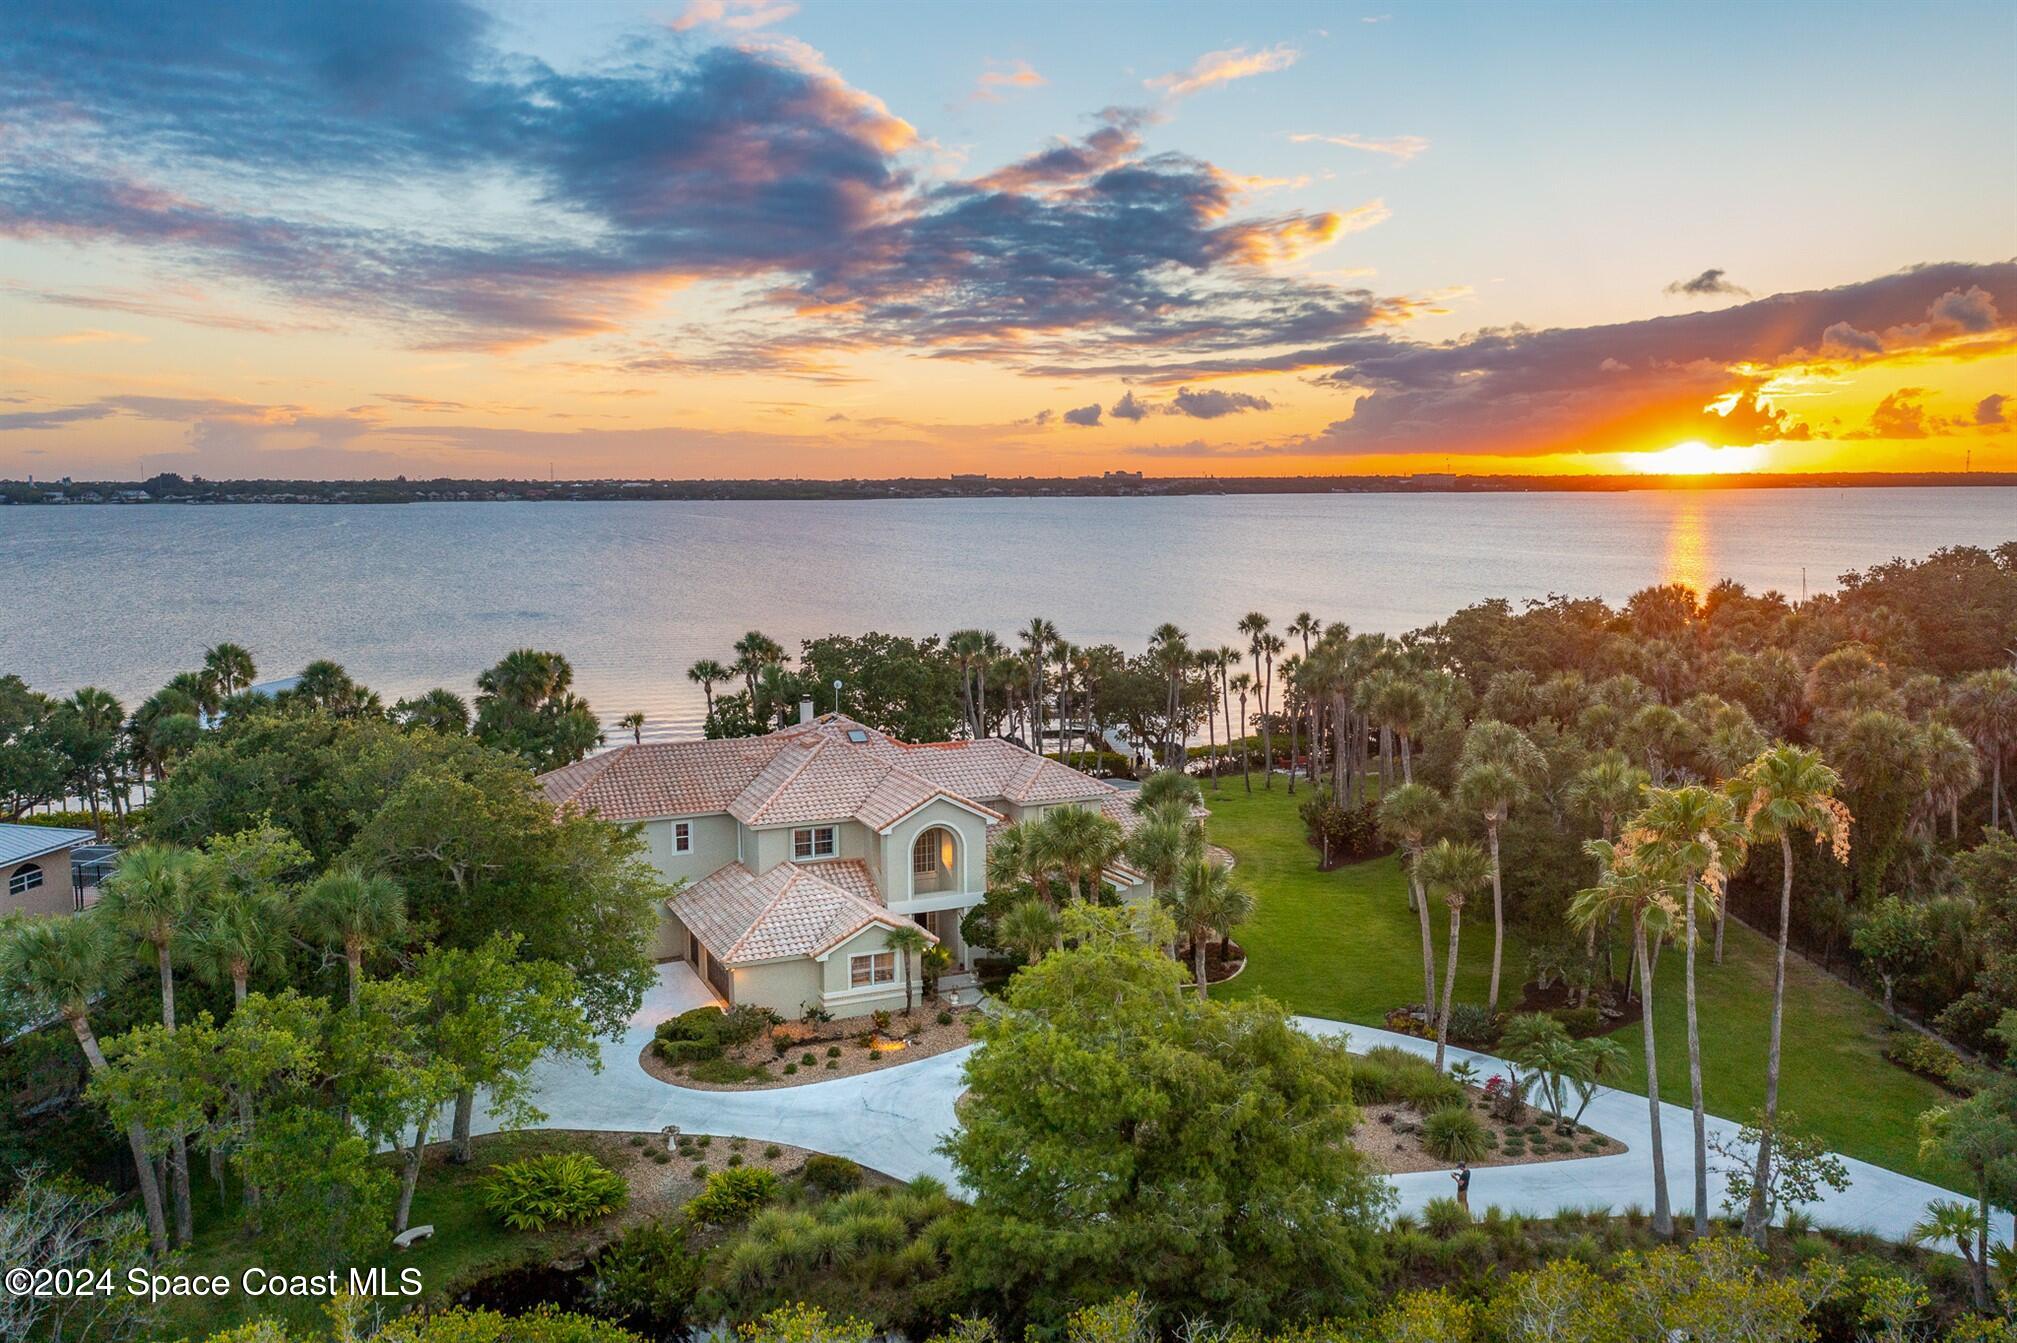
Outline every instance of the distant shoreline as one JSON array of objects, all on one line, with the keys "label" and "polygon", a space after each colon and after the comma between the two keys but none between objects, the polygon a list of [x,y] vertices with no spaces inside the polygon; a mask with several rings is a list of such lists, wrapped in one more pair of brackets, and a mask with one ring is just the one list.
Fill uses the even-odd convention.
[{"label": "distant shoreline", "polygon": [[1071,497],[1120,498],[1221,495],[1567,493],[1724,490],[2017,487],[2017,472],[1748,473],[1706,476],[1602,475],[1578,476],[1459,475],[1250,477],[1150,477],[1115,471],[1099,477],[1070,478],[961,476],[927,478],[676,480],[632,479],[562,480],[393,479],[341,481],[233,480],[217,481],[166,475],[143,481],[0,481],[0,505],[287,504],[361,504],[525,502],[960,499]]}]

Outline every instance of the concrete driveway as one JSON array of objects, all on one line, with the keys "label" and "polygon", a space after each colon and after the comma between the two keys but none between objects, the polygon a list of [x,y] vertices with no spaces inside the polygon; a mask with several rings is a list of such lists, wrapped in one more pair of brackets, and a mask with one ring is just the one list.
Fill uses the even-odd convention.
[{"label": "concrete driveway", "polygon": [[[691,1132],[742,1136],[839,1155],[905,1180],[928,1174],[958,1188],[951,1164],[935,1147],[955,1127],[954,1100],[963,1087],[961,1069],[974,1046],[841,1079],[792,1087],[740,1092],[699,1091],[662,1083],[636,1063],[658,1022],[716,998],[685,964],[659,966],[659,981],[621,1040],[603,1044],[601,1072],[569,1061],[544,1061],[533,1069],[535,1101],[547,1114],[548,1128],[651,1132],[671,1123]],[[1471,1184],[1472,1205],[1538,1215],[1597,1207],[1651,1209],[1653,1188],[1649,1119],[1644,1095],[1605,1088],[1597,1092],[1584,1116],[1586,1124],[1627,1144],[1624,1154],[1478,1169]],[[1822,1224],[1905,1240],[1929,1201],[1958,1196],[1924,1181],[1846,1157],[1851,1185],[1807,1210]],[[1661,1122],[1671,1197],[1678,1221],[1692,1207],[1692,1114],[1686,1107],[1663,1104]],[[1433,1041],[1319,1018],[1297,1017],[1298,1025],[1315,1036],[1348,1038],[1356,1050],[1390,1044],[1418,1055],[1433,1056]],[[1455,1192],[1447,1171],[1430,1171],[1393,1176],[1401,1209],[1412,1210]],[[1471,1061],[1484,1078],[1509,1066],[1495,1057],[1452,1048],[1450,1057]],[[1710,1200],[1719,1209],[1724,1186],[1711,1153]],[[1712,1116],[1710,1133],[1736,1134],[1738,1124]],[[493,1132],[496,1126],[479,1103],[476,1132]],[[1995,1231],[1999,1241],[2011,1239],[2011,1219],[2002,1216]]]},{"label": "concrete driveway", "polygon": [[[532,1071],[534,1102],[548,1115],[541,1128],[655,1132],[670,1124],[689,1132],[741,1136],[839,1155],[905,1180],[928,1174],[954,1185],[952,1165],[933,1149],[955,1125],[953,1101],[962,1088],[961,1067],[972,1046],[863,1074],[799,1086],[737,1092],[702,1091],[665,1084],[646,1073],[637,1063],[657,1024],[691,1008],[719,1001],[688,965],[671,961],[658,967],[658,981],[620,1040],[602,1042],[600,1072],[570,1060],[542,1060]],[[493,1132],[498,1126],[479,1101],[474,1131]]]}]

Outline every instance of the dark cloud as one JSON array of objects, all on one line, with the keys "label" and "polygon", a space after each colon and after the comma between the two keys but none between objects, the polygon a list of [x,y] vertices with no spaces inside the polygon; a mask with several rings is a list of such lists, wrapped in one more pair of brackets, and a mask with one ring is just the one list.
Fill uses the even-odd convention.
[{"label": "dark cloud", "polygon": [[1115,419],[1137,422],[1145,418],[1153,412],[1153,407],[1139,399],[1132,390],[1128,390],[1107,412]]},{"label": "dark cloud", "polygon": [[1063,412],[1062,418],[1065,422],[1076,426],[1087,427],[1097,426],[1100,422],[1102,409],[1098,402]]},{"label": "dark cloud", "polygon": [[0,412],[0,432],[20,430],[38,430],[56,428],[69,424],[105,418],[114,413],[113,407],[101,403],[91,405],[68,407],[38,411]]},{"label": "dark cloud", "polygon": [[2005,412],[2005,405],[2008,398],[2005,394],[1993,393],[1982,398],[1977,404],[1974,411],[1974,422],[1979,425],[2002,425],[2006,423]]},{"label": "dark cloud", "polygon": [[[1301,444],[1310,453],[1489,452],[1511,455],[1615,449],[1620,440],[1693,428],[1692,436],[1730,445],[1800,434],[1797,422],[1757,405],[1755,370],[1843,356],[1842,331],[1868,333],[1878,354],[1908,354],[1948,339],[1969,339],[1976,354],[1994,353],[2017,342],[2017,326],[1999,317],[1996,330],[1964,336],[1942,304],[1948,295],[1981,291],[1968,310],[2010,312],[2017,303],[2017,263],[1937,263],[1831,289],[1777,295],[1716,310],[1587,328],[1494,328],[1441,343],[1414,341],[1383,329],[1289,352],[1183,360],[1104,362],[1075,371],[1167,385],[1264,373],[1299,373],[1357,398],[1349,414]],[[1704,415],[1703,406],[1741,396],[1729,416]],[[1074,371],[1070,365],[1033,370],[1056,375]]]},{"label": "dark cloud", "polygon": [[1690,279],[1674,282],[1665,286],[1665,292],[1671,295],[1694,297],[1729,295],[1750,297],[1752,292],[1729,281],[1725,269],[1711,268]]},{"label": "dark cloud", "polygon": [[1213,419],[1250,410],[1266,411],[1272,408],[1272,404],[1260,396],[1220,389],[1206,389],[1195,391],[1183,386],[1177,392],[1170,406],[1171,413],[1202,419]]},{"label": "dark cloud", "polygon": [[[830,375],[833,352],[903,342],[937,356],[1043,360],[1090,351],[1227,351],[1329,340],[1406,314],[1407,303],[1260,272],[1261,263],[1300,254],[1359,222],[1331,212],[1239,216],[1237,181],[1194,157],[1142,153],[1143,112],[1109,108],[1091,132],[967,181],[922,186],[908,165],[916,131],[789,38],[704,47],[660,29],[631,37],[604,62],[560,69],[504,49],[487,13],[462,0],[310,6],[28,0],[0,54],[0,236],[116,242],[150,251],[204,277],[248,280],[298,307],[361,315],[409,330],[419,345],[495,346],[612,331],[634,320],[674,286],[701,280],[740,284],[761,296],[742,327],[709,328],[702,345],[639,370],[693,369]],[[829,354],[806,364],[806,341],[779,334],[780,305],[823,332]],[[472,227],[462,204],[478,197],[507,203]]]}]

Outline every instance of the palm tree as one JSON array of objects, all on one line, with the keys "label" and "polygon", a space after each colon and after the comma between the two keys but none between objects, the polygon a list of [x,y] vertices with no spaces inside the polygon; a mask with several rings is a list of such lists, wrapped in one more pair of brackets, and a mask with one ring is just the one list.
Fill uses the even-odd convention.
[{"label": "palm tree", "polygon": [[953,632],[948,638],[947,647],[960,670],[963,717],[970,738],[977,739],[984,735],[976,712],[974,692],[974,677],[977,666],[983,666],[987,655],[987,633],[978,629],[961,629]]},{"label": "palm tree", "polygon": [[1041,819],[1010,823],[989,839],[986,860],[987,874],[990,890],[1006,890],[1026,882],[1034,886],[1038,898],[1048,905],[1053,902],[1049,887],[1051,869],[1047,865],[1049,858]]},{"label": "palm tree", "polygon": [[1047,952],[1056,947],[1061,931],[1059,915],[1044,900],[1032,898],[1015,903],[997,919],[995,936],[1009,949],[1021,952],[1028,963],[1035,964]]},{"label": "palm tree", "polygon": [[[1570,803],[1596,815],[1599,825],[1599,838],[1608,843],[1616,838],[1620,819],[1638,809],[1651,782],[1650,775],[1617,751],[1607,753],[1578,773],[1570,782],[1567,792]],[[1597,925],[1593,920],[1586,929],[1585,959],[1594,966]],[[1611,975],[1610,945],[1607,932],[1605,974]],[[1585,987],[1581,1000],[1586,1002],[1588,991]]]},{"label": "palm tree", "polygon": [[1030,749],[1041,754],[1044,719],[1044,673],[1050,649],[1059,636],[1054,622],[1035,616],[1020,632],[1029,689],[1028,714]]},{"label": "palm tree", "polygon": [[1744,1219],[1744,1233],[1761,1246],[1764,1242],[1767,1212],[1764,1190],[1769,1187],[1774,1129],[1777,1114],[1786,969],[1794,869],[1792,842],[1795,833],[1812,834],[1817,842],[1826,842],[1838,864],[1848,862],[1852,818],[1847,807],[1834,796],[1842,778],[1812,749],[1779,743],[1767,750],[1728,785],[1755,842],[1777,840],[1781,859],[1781,893],[1765,1087],[1765,1100],[1752,1194]]},{"label": "palm tree", "polygon": [[197,924],[190,935],[189,961],[206,981],[230,980],[236,1005],[243,1005],[247,996],[252,975],[284,967],[295,912],[290,901],[276,888],[264,885],[245,888],[224,887],[204,901]]},{"label": "palm tree", "polygon": [[[164,1028],[171,1034],[176,1030],[174,967],[178,940],[188,934],[198,900],[214,888],[216,868],[199,853],[164,845],[146,843],[125,851],[114,874],[103,884],[97,916],[143,947],[151,948],[160,981],[161,1011]],[[171,1137],[171,1168],[178,1244],[186,1245],[193,1237],[193,1212],[189,1199],[186,1136],[178,1131]]]},{"label": "palm tree", "polygon": [[925,932],[913,922],[889,930],[885,942],[888,949],[896,953],[903,968],[903,981],[905,996],[905,1015],[910,1015],[913,1005],[913,991],[912,960],[930,944]]},{"label": "palm tree", "polygon": [[1194,981],[1199,998],[1208,997],[1205,942],[1213,935],[1229,939],[1231,931],[1251,917],[1255,899],[1225,867],[1204,855],[1186,860],[1180,868],[1174,885],[1161,896],[1191,945]]},{"label": "palm tree", "polygon": [[1301,680],[1304,662],[1301,656],[1293,654],[1283,659],[1281,669],[1284,680],[1284,691],[1282,702],[1284,715],[1289,719],[1291,734],[1288,777],[1288,793],[1294,795],[1298,760],[1300,756],[1299,738],[1302,720],[1301,709],[1303,698]]},{"label": "palm tree", "polygon": [[[732,645],[735,655],[734,672],[743,676],[746,691],[754,701],[756,693],[756,682],[763,668],[782,664],[785,660],[782,646],[760,632],[752,630],[747,632]],[[689,674],[690,679],[700,679],[695,677],[691,668]]]},{"label": "palm tree", "polygon": [[1265,672],[1260,694],[1260,721],[1263,737],[1264,771],[1264,789],[1271,789],[1273,769],[1272,738],[1272,694],[1275,659],[1287,646],[1281,637],[1271,634],[1263,634],[1259,641],[1265,664]]},{"label": "palm tree", "polygon": [[1127,837],[1125,851],[1128,861],[1148,876],[1153,890],[1160,894],[1170,891],[1175,886],[1178,874],[1186,862],[1202,856],[1204,849],[1203,830],[1182,810],[1159,808],[1148,813]]},{"label": "palm tree", "polygon": [[1441,797],[1429,786],[1407,783],[1385,794],[1379,802],[1379,826],[1388,839],[1407,850],[1410,901],[1418,912],[1424,971],[1424,1013],[1433,1013],[1436,1000],[1433,944],[1427,902],[1423,892],[1422,854],[1429,834],[1441,823],[1444,809]]},{"label": "palm tree", "polygon": [[1958,726],[1967,733],[1988,760],[1991,775],[1990,796],[1990,825],[1993,830],[2002,825],[2003,763],[2017,737],[2017,672],[1999,668],[1977,672],[1963,680],[1955,694],[1953,710]]},{"label": "palm tree", "polygon": [[[1096,903],[1104,869],[1120,851],[1124,836],[1120,826],[1102,813],[1080,806],[1064,806],[1051,810],[1041,822],[1047,833],[1046,850],[1055,855],[1074,898],[1081,896]],[[1089,890],[1083,888],[1088,875],[1095,882]]]},{"label": "palm tree", "polygon": [[81,761],[76,783],[83,790],[91,809],[96,833],[102,840],[104,832],[99,800],[102,789],[108,801],[117,806],[117,792],[112,775],[115,747],[126,717],[123,707],[115,696],[99,688],[87,686],[75,692],[65,707],[86,741],[97,743],[94,755]]},{"label": "palm tree", "polygon": [[1504,934],[1503,896],[1500,836],[1511,807],[1526,797],[1532,784],[1546,774],[1546,762],[1541,752],[1523,732],[1509,724],[1488,719],[1474,723],[1467,732],[1461,758],[1457,793],[1462,804],[1480,815],[1486,824],[1491,864],[1494,937],[1487,1010],[1492,1017],[1497,1015]]},{"label": "palm tree", "polygon": [[1927,783],[1925,833],[1929,840],[1937,840],[1939,816],[1944,813],[1950,817],[1950,838],[1959,841],[1959,809],[1961,801],[1981,783],[1980,760],[1973,745],[1965,735],[1946,723],[1932,722],[1924,728],[1922,756],[1926,767]]},{"label": "palm tree", "polygon": [[641,731],[646,721],[646,715],[641,711],[631,711],[623,716],[619,721],[619,727],[632,732],[634,744],[641,744]]},{"label": "palm tree", "polygon": [[1475,843],[1444,838],[1427,848],[1419,861],[1425,889],[1443,898],[1450,921],[1441,1004],[1436,1016],[1437,1046],[1435,1065],[1439,1072],[1444,1067],[1455,978],[1458,970],[1462,912],[1469,896],[1491,879],[1491,869],[1485,854]]},{"label": "palm tree", "polygon": [[1232,691],[1230,680],[1231,669],[1238,665],[1239,655],[1237,650],[1229,646],[1221,646],[1216,652],[1215,657],[1220,685],[1220,700],[1225,721],[1225,732],[1226,750],[1230,752],[1235,736],[1233,728]]},{"label": "palm tree", "polygon": [[[120,977],[124,959],[107,923],[94,912],[76,917],[21,920],[0,927],[0,985],[27,1007],[60,1015],[72,1030],[94,1075],[103,1075],[109,1067],[89,1020],[91,1002]],[[170,1253],[162,1196],[142,1126],[136,1117],[127,1124],[126,1134],[135,1167],[153,1251],[158,1259]]]},{"label": "palm tree", "polygon": [[1650,966],[1649,935],[1654,922],[1670,922],[1674,903],[1671,885],[1653,864],[1654,855],[1599,840],[1585,843],[1585,851],[1598,861],[1601,873],[1598,885],[1580,891],[1571,904],[1571,922],[1583,926],[1621,911],[1630,918],[1636,963],[1641,967],[1643,1024],[1642,1035],[1650,1128],[1649,1145],[1655,1184],[1652,1224],[1655,1235],[1671,1237],[1673,1226],[1662,1136],[1652,977],[1644,968]]},{"label": "palm tree", "polygon": [[1181,691],[1184,674],[1193,663],[1185,632],[1175,625],[1167,622],[1157,626],[1150,636],[1148,653],[1165,680],[1164,740],[1161,747],[1161,763],[1164,768],[1177,768],[1178,760],[1174,752],[1181,749]]},{"label": "palm tree", "polygon": [[1208,754],[1213,792],[1219,792],[1220,768],[1216,735],[1219,684],[1217,680],[1218,654],[1216,650],[1204,649],[1193,654],[1193,666],[1200,673],[1204,690],[1204,715],[1208,730]]},{"label": "palm tree", "polygon": [[1985,1239],[1986,1214],[1984,1209],[1958,1200],[1935,1200],[1927,1204],[1924,1217],[1912,1228],[1911,1239],[1914,1244],[1931,1243],[1936,1246],[1952,1244],[1967,1267],[1974,1304],[1979,1310],[1988,1311],[1991,1307],[1986,1266],[1976,1252]]},{"label": "palm tree", "polygon": [[1369,708],[1374,719],[1393,732],[1398,741],[1403,781],[1412,785],[1412,740],[1429,718],[1430,705],[1427,689],[1420,682],[1398,672],[1389,671],[1378,674],[1369,685]]},{"label": "palm tree", "polygon": [[394,712],[402,724],[410,728],[425,728],[445,735],[458,736],[468,733],[470,718],[469,706],[461,696],[445,688],[434,688],[413,699],[400,701],[394,707]]},{"label": "palm tree", "polygon": [[253,657],[248,650],[234,643],[223,642],[205,652],[202,675],[214,688],[221,701],[249,688],[256,676],[256,668]]},{"label": "palm tree", "polygon": [[1698,1236],[1707,1236],[1709,1223],[1706,1114],[1702,1078],[1696,970],[1697,900],[1706,899],[1712,911],[1721,904],[1729,871],[1742,863],[1748,836],[1726,796],[1697,784],[1653,791],[1635,823],[1640,843],[1655,849],[1659,862],[1678,878],[1683,891],[1683,947],[1685,958],[1685,997],[1694,1142],[1695,1229]]},{"label": "palm tree", "polygon": [[714,707],[713,692],[715,685],[730,679],[733,673],[717,659],[703,658],[694,662],[687,670],[687,678],[702,687],[704,693],[706,722],[711,726],[714,719]]},{"label": "palm tree", "polygon": [[1252,793],[1247,706],[1249,693],[1255,684],[1249,674],[1243,671],[1231,677],[1230,684],[1231,692],[1239,698],[1240,745],[1243,777],[1247,793]]},{"label": "palm tree", "polygon": [[347,965],[350,1006],[356,1008],[363,979],[363,959],[366,952],[398,938],[405,929],[405,898],[399,886],[388,878],[365,875],[352,868],[333,868],[308,888],[301,911],[304,924],[323,945],[340,949]]}]

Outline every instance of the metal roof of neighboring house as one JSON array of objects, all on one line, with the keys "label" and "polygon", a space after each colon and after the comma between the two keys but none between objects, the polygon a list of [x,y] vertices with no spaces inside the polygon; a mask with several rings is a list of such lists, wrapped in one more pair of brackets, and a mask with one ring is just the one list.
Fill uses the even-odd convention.
[{"label": "metal roof of neighboring house", "polygon": [[820,956],[875,923],[890,928],[919,926],[877,903],[873,880],[860,861],[845,860],[815,864],[780,863],[759,876],[737,861],[724,866],[670,898],[669,908],[717,961],[734,967],[794,956]]},{"label": "metal roof of neighboring house", "polygon": [[0,823],[0,864],[11,864],[60,850],[66,850],[95,840],[94,831],[8,823]]}]

